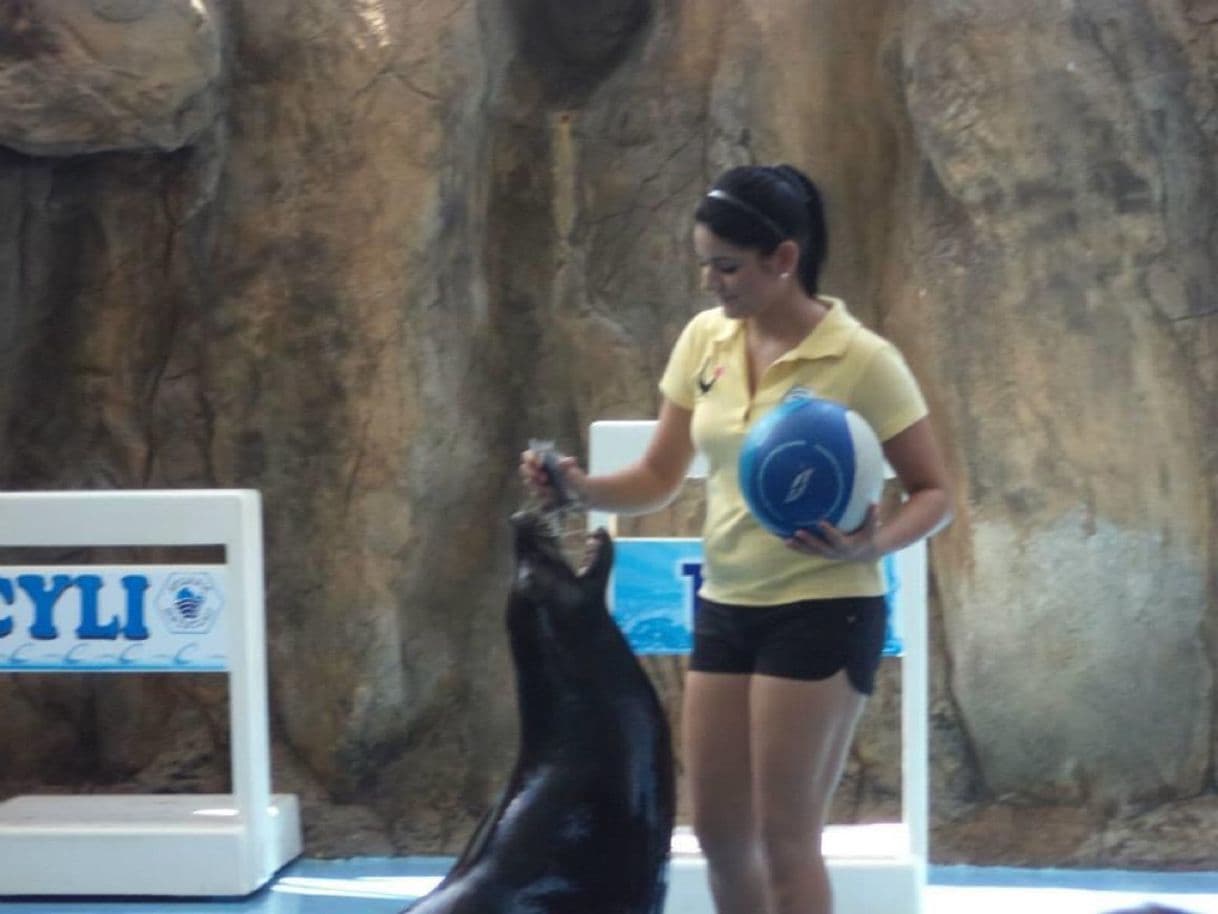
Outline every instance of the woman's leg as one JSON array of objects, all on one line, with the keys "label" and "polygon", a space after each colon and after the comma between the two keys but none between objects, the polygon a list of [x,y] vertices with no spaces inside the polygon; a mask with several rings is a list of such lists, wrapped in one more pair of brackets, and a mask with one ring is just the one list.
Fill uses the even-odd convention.
[{"label": "woman's leg", "polygon": [[747,674],[704,673],[692,671],[686,676],[682,722],[685,770],[692,806],[694,830],[708,863],[710,883],[717,914],[765,914],[769,909],[765,893],[765,875],[756,818],[752,806],[752,777],[750,759],[750,678]]},{"label": "woman's leg", "polygon": [[827,679],[813,681],[758,675],[752,677],[750,708],[755,816],[766,865],[771,914],[831,914],[833,901],[821,848],[821,835],[827,819],[832,795],[838,784],[865,698],[851,686],[844,669]]}]

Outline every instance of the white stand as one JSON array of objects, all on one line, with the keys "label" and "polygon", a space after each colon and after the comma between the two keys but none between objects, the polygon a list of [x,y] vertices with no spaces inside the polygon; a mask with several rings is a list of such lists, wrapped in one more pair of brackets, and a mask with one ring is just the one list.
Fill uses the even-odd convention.
[{"label": "white stand", "polygon": [[123,546],[224,545],[228,587],[226,602],[232,779],[232,795],[193,795],[19,796],[0,804],[0,893],[11,895],[235,896],[253,893],[302,850],[298,803],[295,795],[271,795],[266,670],[261,514],[259,493],[247,490],[178,490],[166,491],[0,493],[0,546]]},{"label": "white stand", "polygon": [[[921,541],[896,554],[900,585],[895,603],[895,624],[902,638],[902,820],[898,823],[829,827],[822,841],[835,897],[835,910],[843,914],[922,914],[928,844],[928,685],[926,603],[926,543]],[[674,833],[666,914],[710,914],[714,910],[707,885],[705,861],[692,834],[685,828]],[[589,473],[596,475],[619,470],[642,455],[649,441],[654,421],[598,421],[591,424],[589,440]],[[603,526],[615,533],[615,516],[600,512],[589,513],[589,529]],[[700,455],[690,469],[689,478],[705,477],[706,467]]]}]

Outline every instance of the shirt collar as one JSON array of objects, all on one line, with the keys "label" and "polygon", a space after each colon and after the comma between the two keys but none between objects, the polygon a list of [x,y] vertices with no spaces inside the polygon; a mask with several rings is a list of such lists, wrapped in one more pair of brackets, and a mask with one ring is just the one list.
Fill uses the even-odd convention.
[{"label": "shirt collar", "polygon": [[[778,361],[787,361],[837,356],[845,352],[854,333],[861,326],[859,321],[849,312],[843,300],[833,297],[821,295],[819,299],[829,305],[827,312],[821,320],[799,345],[783,355]],[[726,319],[713,337],[713,343],[721,343],[732,338],[744,328],[741,320]]]},{"label": "shirt collar", "polygon": [[735,336],[743,328],[743,324],[742,320],[723,318],[719,327],[712,338],[712,342],[717,344],[728,340]]},{"label": "shirt collar", "polygon": [[860,322],[849,312],[844,302],[840,299],[823,295],[818,297],[829,306],[824,316],[802,342],[783,356],[780,360],[812,359],[842,355],[847,349],[851,339],[860,326]]}]

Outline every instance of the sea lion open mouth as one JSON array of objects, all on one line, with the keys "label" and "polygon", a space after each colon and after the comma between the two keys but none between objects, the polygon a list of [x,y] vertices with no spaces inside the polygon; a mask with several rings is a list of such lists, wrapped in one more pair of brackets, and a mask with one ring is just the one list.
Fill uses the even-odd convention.
[{"label": "sea lion open mouth", "polygon": [[518,511],[509,518],[514,531],[515,548],[518,567],[533,562],[540,562],[552,566],[565,566],[575,577],[599,576],[602,570],[606,574],[612,563],[612,542],[606,531],[601,529],[588,534],[585,543],[585,550],[579,569],[574,571],[563,554],[560,537],[555,533],[551,518],[538,511]]},{"label": "sea lion open mouth", "polygon": [[558,536],[553,531],[551,523],[547,517],[538,511],[518,511],[509,518],[514,532],[515,546],[517,557],[541,555],[551,558],[561,558]]}]

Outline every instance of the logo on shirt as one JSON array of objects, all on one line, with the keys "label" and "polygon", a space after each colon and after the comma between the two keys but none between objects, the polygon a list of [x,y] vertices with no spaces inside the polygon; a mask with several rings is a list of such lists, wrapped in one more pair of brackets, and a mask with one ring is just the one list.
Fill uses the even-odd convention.
[{"label": "logo on shirt", "polygon": [[701,393],[704,395],[708,393],[725,370],[722,365],[715,366],[708,381],[705,378],[706,370],[708,366],[704,364],[697,378],[697,384]]}]

